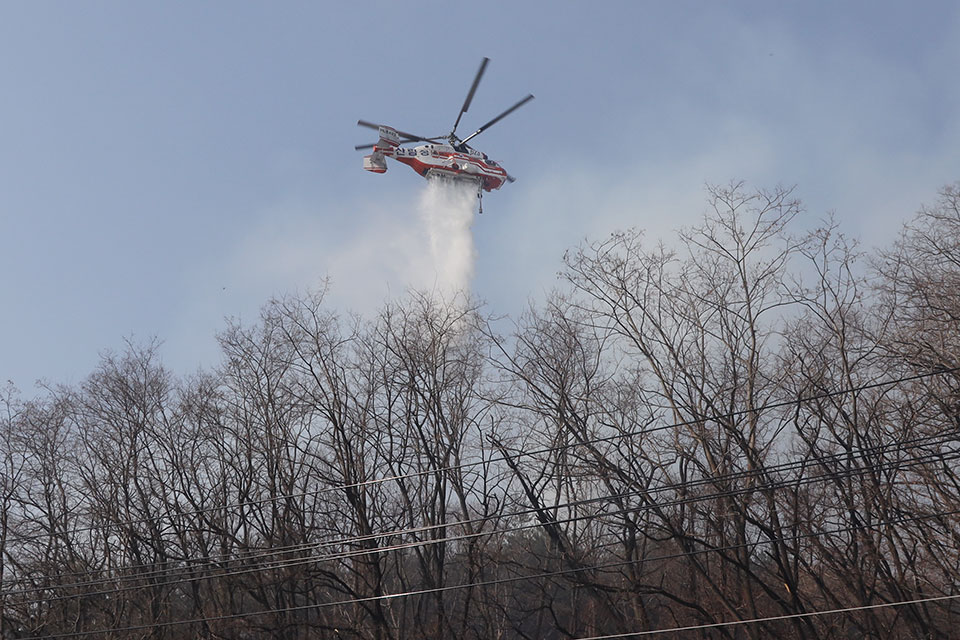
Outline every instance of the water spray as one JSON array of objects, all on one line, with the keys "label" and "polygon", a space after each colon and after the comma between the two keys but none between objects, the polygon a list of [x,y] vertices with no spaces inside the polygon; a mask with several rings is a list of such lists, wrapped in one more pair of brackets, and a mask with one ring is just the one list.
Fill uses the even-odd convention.
[{"label": "water spray", "polygon": [[433,179],[428,181],[419,201],[418,212],[427,233],[431,262],[435,271],[434,278],[436,292],[447,299],[460,294],[468,296],[474,271],[475,251],[472,233],[472,226],[477,199],[475,184],[464,182]]}]

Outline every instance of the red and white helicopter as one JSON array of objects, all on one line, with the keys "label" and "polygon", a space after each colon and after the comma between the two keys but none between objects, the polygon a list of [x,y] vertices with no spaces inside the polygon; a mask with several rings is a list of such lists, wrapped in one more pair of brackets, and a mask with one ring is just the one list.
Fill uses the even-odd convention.
[{"label": "red and white helicopter", "polygon": [[[375,144],[356,145],[355,150],[373,148],[373,153],[364,157],[363,168],[374,173],[383,173],[388,170],[386,158],[390,157],[409,166],[426,179],[437,178],[468,182],[476,185],[479,200],[483,192],[498,189],[506,182],[516,181],[500,165],[485,154],[471,147],[466,143],[535,97],[530,94],[462,140],[455,134],[463,114],[467,112],[488,63],[489,59],[484,57],[451,132],[445,136],[426,138],[363,120],[358,120],[358,125],[377,130],[380,138]],[[402,147],[411,142],[427,143],[414,147]],[[482,199],[479,207],[482,214]]]}]

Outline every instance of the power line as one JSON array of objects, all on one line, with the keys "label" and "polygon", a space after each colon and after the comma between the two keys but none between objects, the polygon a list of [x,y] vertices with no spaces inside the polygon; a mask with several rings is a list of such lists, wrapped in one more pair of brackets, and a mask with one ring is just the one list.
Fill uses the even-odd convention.
[{"label": "power line", "polygon": [[[809,460],[794,461],[757,469],[705,477],[695,480],[586,498],[552,506],[551,510],[566,510],[641,494],[647,497],[669,491],[694,489],[700,486],[751,478],[760,475],[773,475],[796,469],[803,470],[809,466],[824,467],[835,461],[851,462],[851,456],[862,458],[872,455],[885,453],[887,449],[906,450],[922,446],[932,446],[953,440],[954,436],[937,434],[906,440],[890,442],[856,450],[841,452],[817,458],[812,466]],[[208,564],[249,560],[295,552],[364,543],[379,539],[452,528],[485,522],[492,519],[504,520],[538,513],[537,506],[496,516],[486,516],[397,530],[390,530],[328,541],[299,544],[273,548],[256,553],[216,557],[175,558],[169,562],[199,561]],[[822,475],[776,480],[764,485],[753,485],[711,494],[696,495],[664,503],[631,506],[601,515],[607,516],[705,501],[747,493],[808,484],[823,479],[840,479],[897,466],[901,468],[910,468],[932,461],[950,461],[952,457],[944,457],[942,453],[931,453],[925,457],[891,461],[850,469],[840,474],[830,471]],[[202,566],[154,570],[71,584],[0,591],[0,595],[9,595],[55,588],[74,588],[113,583],[122,580],[143,580],[175,571],[194,571]],[[428,545],[543,526],[542,523],[511,528],[415,542],[412,546]],[[311,558],[316,561],[351,557],[391,550],[386,546]],[[595,516],[580,516],[551,522],[546,524],[558,524],[586,519]],[[155,567],[158,563],[122,567],[125,571]],[[97,570],[67,574],[58,574],[57,578],[87,575]],[[36,577],[7,581],[12,583],[34,581]]]},{"label": "power line", "polygon": [[[932,446],[953,440],[954,436],[938,434],[879,444],[874,446],[827,455],[816,459],[812,465],[809,460],[792,461],[767,467],[706,477],[693,480],[583,499],[552,506],[553,510],[574,508],[642,494],[648,497],[668,491],[695,489],[700,486],[747,479],[758,476],[778,474],[811,466],[822,467],[837,461],[850,462],[851,456],[862,458],[872,455],[885,453],[889,449],[905,450],[925,446]],[[199,561],[208,564],[249,560],[295,552],[362,543],[379,539],[434,531],[482,523],[492,519],[509,519],[538,513],[536,506],[496,516],[485,516],[397,530],[390,530],[320,542],[306,543],[272,548],[256,553],[214,557],[175,558],[167,562]],[[823,478],[838,479],[906,463],[910,467],[925,463],[926,458],[895,461],[871,465],[841,474],[830,472],[824,476],[800,477],[718,493],[695,496],[678,501],[655,505],[664,507],[735,496],[741,493],[782,488],[779,484],[792,485],[799,482],[806,484]],[[78,583],[54,585],[58,588],[73,588],[112,583],[125,579],[142,580],[174,571],[197,570],[202,566],[162,569]],[[25,589],[0,591],[0,596],[44,590],[51,587],[33,587]],[[610,516],[625,511],[643,511],[653,508],[653,505],[639,505],[615,512],[603,514]],[[450,537],[419,542],[415,546],[453,541],[461,538]],[[157,562],[123,567],[124,571],[155,567]],[[57,578],[88,575],[98,570],[65,574],[57,574]],[[392,549],[378,548],[356,552],[362,555]],[[353,551],[316,560],[354,556]],[[37,578],[6,581],[12,583],[33,581]],[[929,454],[934,460],[942,460],[942,454]],[[498,530],[507,533],[529,527]],[[550,524],[570,522],[570,518]],[[481,532],[476,535],[490,535],[492,532]]]},{"label": "power line", "polygon": [[805,618],[887,608],[954,600],[960,598],[960,594],[935,596],[910,600],[859,606],[782,615],[733,621],[729,621],[663,629],[578,638],[577,640],[612,640],[622,638],[635,637],[711,629],[733,626]]},{"label": "power line", "polygon": [[[817,458],[813,466],[806,460],[794,461],[757,469],[705,477],[695,480],[582,499],[552,506],[552,510],[575,508],[641,494],[647,497],[669,491],[694,489],[700,486],[746,479],[761,475],[781,474],[796,469],[802,470],[810,466],[823,467],[835,461],[850,462],[851,456],[865,458],[870,455],[885,453],[889,449],[905,450],[923,446],[932,446],[952,440],[953,436],[937,434],[906,440],[890,442],[851,451],[846,451]],[[538,513],[537,506],[496,516],[486,516],[403,529],[382,531],[360,536],[271,548],[257,553],[215,557],[174,558],[163,563],[197,561],[207,564],[251,560],[295,552],[364,543],[379,539],[434,531],[482,523],[492,519],[504,520]],[[831,472],[821,476],[799,477],[710,494],[698,495],[666,503],[639,505],[601,514],[606,516],[633,511],[645,511],[655,506],[666,507],[734,496],[744,493],[782,488],[787,485],[807,484],[823,479],[839,479],[862,473],[881,470],[894,465],[916,466],[928,462],[925,457],[869,465],[839,474]],[[203,566],[158,569],[78,583],[53,585],[57,588],[74,588],[113,583],[125,580],[143,580],[175,571],[195,571]],[[314,559],[319,560],[335,559],[380,552],[391,548],[377,547],[369,550],[352,551]],[[45,590],[50,586],[0,591],[1,596]],[[455,541],[464,537],[452,537],[417,542],[413,546]],[[155,567],[158,562],[123,567],[124,571]],[[57,578],[88,575],[98,570],[68,574],[58,574]],[[534,524],[517,528],[498,530],[501,534],[542,525]],[[549,524],[557,524],[589,518],[582,516],[576,518],[560,520]],[[12,583],[36,581],[37,577],[6,581]],[[929,454],[928,458],[939,461],[944,460],[942,454]],[[486,531],[475,535],[491,535],[496,532]]]},{"label": "power line", "polygon": [[[396,593],[355,598],[345,600],[239,613],[182,620],[167,621],[125,627],[71,632],[62,634],[28,637],[21,640],[33,640],[90,636],[95,634],[138,631],[148,629],[214,622],[258,616],[302,611],[396,599],[433,594],[468,588],[490,587],[511,583],[563,576],[589,571],[616,568],[637,564],[681,558],[696,554],[715,553],[752,547],[768,544],[820,537],[825,535],[876,528],[909,522],[960,514],[959,510],[898,519],[867,525],[850,526],[831,530],[722,547],[713,547],[690,552],[683,552],[634,560],[620,561],[596,565],[512,577]],[[956,595],[934,598],[939,600],[960,597]],[[603,636],[602,638],[626,637],[633,634],[625,634],[621,636]],[[813,613],[801,614],[789,614],[785,617],[796,617]],[[876,608],[889,605],[873,605],[865,608]],[[745,621],[737,621],[723,624],[741,624]]]},{"label": "power line", "polygon": [[[805,478],[793,478],[768,484],[699,496],[686,497],[663,503],[638,505],[604,513],[575,516],[543,522],[535,522],[504,529],[495,529],[426,540],[417,540],[367,549],[352,550],[328,555],[284,560],[206,575],[192,575],[199,567],[180,567],[93,581],[63,585],[52,585],[2,592],[0,595],[13,595],[55,589],[65,589],[116,583],[121,579],[125,581],[142,580],[155,577],[162,578],[177,571],[181,572],[181,577],[165,582],[116,588],[92,592],[54,596],[37,600],[22,601],[9,604],[18,606],[27,603],[51,602],[103,595],[108,595],[143,589],[170,586],[201,580],[210,580],[346,559],[412,548],[499,535],[548,526],[645,511],[655,508],[666,508],[754,492],[775,490],[790,486],[811,484],[820,480],[832,480],[853,477],[871,470],[877,470],[889,466],[877,464],[851,470],[841,474],[831,473]],[[908,468],[924,464],[929,461],[948,461],[960,458],[960,454],[945,458],[942,454],[930,454],[925,458],[893,462],[901,468]],[[576,501],[562,506],[566,509],[633,494],[622,496],[605,496]],[[437,528],[449,528],[455,525],[432,525]],[[302,550],[317,548],[308,544]],[[391,534],[377,537],[393,537]],[[267,556],[277,554],[268,553],[262,555]],[[524,513],[536,510],[528,509]]]},{"label": "power line", "polygon": [[[573,443],[527,451],[511,450],[516,457],[538,455],[588,445],[610,442],[671,429],[699,424],[709,420],[714,421],[735,418],[755,413],[788,407],[839,396],[918,380],[960,371],[959,367],[944,368],[889,380],[875,382],[800,398],[776,402],[757,407],[699,418],[602,437],[580,440]],[[286,494],[248,501],[145,518],[141,518],[95,526],[79,527],[60,533],[67,535],[157,522],[161,520],[185,517],[260,505],[283,500],[295,499],[398,481],[462,470],[474,467],[507,461],[511,457],[504,455],[478,461],[379,478],[365,481],[342,484],[312,491]],[[59,534],[55,532],[49,532],[27,535],[19,535],[14,532],[7,537],[8,543],[42,540]]]}]

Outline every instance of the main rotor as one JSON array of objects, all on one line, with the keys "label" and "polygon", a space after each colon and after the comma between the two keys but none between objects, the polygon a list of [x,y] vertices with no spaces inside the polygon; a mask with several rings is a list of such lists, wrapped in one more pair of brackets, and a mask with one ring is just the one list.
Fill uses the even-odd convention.
[{"label": "main rotor", "polygon": [[456,131],[462,117],[468,110],[487,66],[490,58],[484,57],[474,79],[452,129],[447,138],[450,144],[456,148],[462,145],[466,145],[467,142],[534,98],[531,93],[463,139],[457,138]]},{"label": "main rotor", "polygon": [[[462,152],[468,149],[467,142],[482,133],[508,115],[534,98],[531,93],[469,135],[462,139],[457,136],[456,132],[462,117],[468,110],[490,59],[484,57],[471,85],[467,95],[450,133],[444,136],[450,145]],[[428,138],[397,130],[399,137],[403,139],[401,144],[412,142],[422,142],[439,143],[441,136]],[[379,129],[380,125],[360,119],[357,124],[375,130]],[[374,144],[356,145],[357,150],[372,148]]]}]

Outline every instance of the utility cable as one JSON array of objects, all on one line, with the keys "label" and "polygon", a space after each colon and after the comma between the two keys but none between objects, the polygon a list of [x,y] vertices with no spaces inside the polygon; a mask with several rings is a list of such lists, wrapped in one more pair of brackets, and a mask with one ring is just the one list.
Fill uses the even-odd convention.
[{"label": "utility cable", "polygon": [[827,610],[823,610],[740,620],[687,626],[598,636],[584,637],[575,640],[608,640],[664,634],[669,633],[674,634],[684,632],[720,628],[734,626],[814,617],[911,605],[950,601],[960,598],[960,593],[951,595],[934,596],[903,601],[881,603],[870,605],[865,605]]},{"label": "utility cable", "polygon": [[[244,508],[279,501],[315,496],[403,480],[458,471],[478,466],[507,461],[511,457],[505,454],[478,461],[384,477],[358,482],[342,484],[311,491],[286,494],[248,501],[119,522],[75,528],[67,532],[48,532],[20,536],[15,532],[8,534],[7,543],[13,543],[40,540],[63,534],[73,534],[152,523],[166,519],[180,518],[238,508]],[[896,378],[789,400],[780,401],[757,407],[699,418],[596,438],[580,440],[572,443],[528,451],[513,450],[515,457],[534,456],[592,444],[608,443],[623,439],[702,423],[709,420],[713,421],[736,418],[755,413],[793,406],[834,397],[918,380],[960,371],[960,366]]]},{"label": "utility cable", "polygon": [[[539,509],[532,507],[492,517],[486,516],[398,530],[391,530],[328,541],[307,543],[272,548],[252,553],[215,557],[174,558],[166,562],[201,562],[199,565],[155,568],[158,563],[152,563],[122,567],[127,572],[139,569],[154,569],[87,581],[0,591],[0,595],[12,595],[52,589],[80,588],[129,580],[141,581],[175,572],[190,573],[216,563],[241,562],[302,551],[315,551],[330,547],[340,547],[411,534],[419,534],[482,523],[492,519],[506,520],[536,514]],[[765,475],[769,476],[807,467],[823,467],[834,461],[850,462],[851,455],[862,458],[892,449],[901,451],[923,446],[932,446],[953,440],[952,436],[932,435],[909,440],[891,442],[849,452],[842,452],[816,459],[816,465],[803,460],[751,470],[702,478],[695,480],[582,499],[551,506],[550,511],[567,510],[643,494],[646,499],[664,492],[681,490],[685,492],[703,485],[713,485]],[[634,506],[596,516],[583,516],[546,523],[559,524],[594,517],[616,515],[631,511],[642,512],[657,506],[662,508],[734,496],[757,491],[766,491],[815,482],[822,479],[837,480],[894,466],[915,467],[931,461],[945,461],[942,452],[922,458],[891,461],[850,469],[840,475],[834,471],[818,476],[789,478],[718,493],[691,496],[672,502]],[[313,560],[332,560],[393,550],[389,547],[379,546],[371,549],[353,550],[324,557],[312,556]],[[456,541],[474,536],[464,535],[413,542],[414,546]],[[533,524],[524,527],[476,532],[477,536],[512,532],[542,525]],[[57,579],[86,575],[97,572],[93,571],[58,574]],[[37,578],[22,578],[5,583],[36,582]]]},{"label": "utility cable", "polygon": [[[851,452],[842,452],[816,459],[816,464],[808,465],[808,461],[793,461],[769,467],[702,478],[697,480],[581,499],[551,506],[550,511],[567,510],[642,494],[647,498],[667,491],[688,490],[700,486],[751,478],[760,474],[773,475],[808,466],[823,467],[828,463],[838,460],[849,462],[852,455],[862,458],[890,449],[905,450],[921,446],[931,446],[954,440],[952,436],[937,435],[887,443]],[[664,503],[639,505],[593,516],[582,516],[553,521],[545,524],[559,524],[586,519],[681,505],[757,492],[809,484],[823,479],[838,480],[892,467],[911,468],[930,461],[939,462],[952,460],[958,456],[944,457],[942,453],[929,453],[926,457],[889,461],[846,470],[842,473],[831,471],[819,476],[790,478],[711,494],[696,495]],[[238,562],[302,551],[314,551],[328,547],[340,547],[382,539],[482,523],[492,519],[506,520],[538,513],[536,506],[494,517],[486,516],[398,530],[391,530],[322,542],[302,543],[285,547],[276,547],[254,553],[216,557],[173,558],[170,562],[198,561],[210,565],[220,562]],[[61,589],[111,584],[125,580],[144,580],[176,571],[193,573],[204,566],[196,565],[148,571],[81,582],[0,591],[0,595],[13,595],[56,588]],[[535,523],[524,526],[413,542],[413,546],[436,544],[498,533],[508,533],[542,525]],[[371,549],[355,550],[323,557],[313,556],[310,560],[330,560],[389,551],[393,548],[380,546]],[[158,562],[124,567],[125,571],[155,567]],[[58,574],[57,578],[87,575],[95,571]],[[38,578],[23,578],[18,580],[7,580],[8,583],[35,582]],[[407,543],[398,548],[406,548]]]},{"label": "utility cable", "polygon": [[[722,547],[710,547],[705,549],[623,561],[504,578],[395,593],[281,608],[180,620],[164,621],[148,624],[21,638],[21,640],[32,640],[80,637],[98,634],[127,632],[192,624],[215,622],[265,615],[286,613],[398,599],[446,592],[468,588],[483,588],[518,582],[571,575],[588,571],[616,568],[649,562],[683,558],[696,554],[713,553],[755,547],[760,545],[793,541],[858,530],[862,530],[960,514],[960,510],[956,510],[892,520],[871,525],[850,526],[831,530]],[[928,601],[956,598],[960,595],[938,597]],[[604,636],[600,638],[630,637],[631,633],[620,636]],[[891,605],[870,605],[864,608],[877,608]],[[785,617],[795,617],[809,614],[789,614]],[[744,621],[737,621],[723,624],[740,624]],[[847,610],[839,609],[830,612],[840,613]],[[863,607],[852,607],[850,612]]]},{"label": "utility cable", "polygon": [[[461,541],[586,520],[601,520],[606,517],[642,512],[655,508],[666,508],[756,492],[768,491],[809,484],[822,480],[833,480],[853,477],[888,465],[872,465],[867,467],[854,469],[842,474],[831,473],[807,478],[793,478],[777,482],[713,494],[687,497],[663,503],[638,505],[598,514],[588,514],[553,520],[549,522],[534,522],[505,529],[496,529],[423,540],[415,540],[367,549],[357,549],[328,555],[278,560],[273,563],[240,568],[207,575],[193,575],[200,567],[181,567],[159,570],[151,574],[131,574],[122,578],[129,581],[169,577],[175,579],[165,582],[115,588],[91,592],[61,595],[45,598],[8,603],[12,605],[21,605],[29,603],[50,602],[103,595],[110,595],[147,588],[174,586],[186,582],[215,579],[282,569],[310,564],[348,559],[368,555],[438,544]],[[107,579],[64,585],[53,585],[2,592],[2,595],[14,595],[56,589],[65,589],[116,583],[120,578]],[[908,468],[924,464],[929,461],[949,461],[960,457],[960,453],[946,459],[940,454],[930,454],[927,459],[913,459],[895,462],[899,468]],[[610,495],[578,501],[572,506],[580,506],[599,501],[610,501]],[[168,575],[178,571],[182,577]],[[440,528],[452,525],[435,525]]]},{"label": "utility cable", "polygon": [[[694,489],[701,486],[751,479],[756,476],[778,474],[808,467],[822,467],[837,461],[850,462],[851,458],[859,458],[886,453],[887,449],[907,450],[923,446],[933,446],[955,440],[951,435],[936,434],[907,440],[884,443],[871,447],[831,454],[810,461],[804,459],[756,469],[704,477],[693,480],[583,499],[552,506],[551,510],[565,510],[642,494],[648,497],[669,491]],[[384,538],[426,533],[441,529],[453,528],[482,523],[492,519],[511,519],[537,513],[535,506],[522,510],[495,516],[484,516],[404,529],[382,531],[364,535],[319,542],[303,543],[226,556],[216,556],[173,558],[163,563],[197,561],[210,565],[222,562],[246,561],[300,551],[317,550],[322,548],[364,543]],[[75,588],[111,583],[124,579],[141,580],[171,571],[203,568],[197,566],[147,571],[83,582],[55,585],[55,588]],[[863,472],[880,470],[896,464],[908,463],[912,467],[926,460],[907,459],[862,467]],[[691,498],[693,502],[725,497],[732,497],[737,494],[720,492]],[[47,589],[53,587],[33,587],[25,589],[0,591],[0,596]],[[93,569],[89,571],[57,574],[58,579],[88,575],[102,570]],[[126,572],[155,567],[158,562],[121,567]],[[758,491],[781,488],[773,485],[756,485],[736,490]],[[4,581],[13,584],[20,582],[35,582],[37,578],[22,578]],[[806,485],[811,479],[794,478],[778,482],[794,483],[802,479]],[[433,543],[451,541],[446,538],[428,542]],[[835,472],[829,477],[839,479],[850,475],[837,476]],[[376,553],[380,547],[364,553]],[[509,533],[515,529],[502,530]],[[816,481],[820,475],[811,480]]]}]

